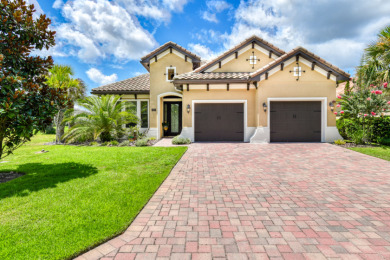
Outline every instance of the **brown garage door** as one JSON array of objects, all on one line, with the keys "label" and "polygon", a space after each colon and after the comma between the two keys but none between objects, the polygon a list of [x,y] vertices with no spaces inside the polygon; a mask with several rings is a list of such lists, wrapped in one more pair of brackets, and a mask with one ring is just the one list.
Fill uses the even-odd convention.
[{"label": "brown garage door", "polygon": [[195,141],[244,141],[244,109],[242,103],[206,103],[204,104],[195,104]]},{"label": "brown garage door", "polygon": [[275,102],[270,103],[270,136],[271,142],[321,142],[321,102],[314,101],[296,102]]}]

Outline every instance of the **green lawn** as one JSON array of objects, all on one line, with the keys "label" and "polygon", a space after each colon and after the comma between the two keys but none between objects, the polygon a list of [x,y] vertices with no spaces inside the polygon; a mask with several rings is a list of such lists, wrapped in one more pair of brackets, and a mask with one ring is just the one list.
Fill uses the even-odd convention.
[{"label": "green lawn", "polygon": [[365,147],[359,148],[361,147],[353,148],[349,148],[349,149],[365,154],[379,158],[390,161],[390,147],[388,146],[383,146],[379,147]]},{"label": "green lawn", "polygon": [[[186,147],[174,147],[170,148],[154,147],[87,147],[65,146],[44,146],[43,143],[54,140],[54,135],[38,135],[28,144],[17,150],[14,155],[5,158],[6,163],[0,163],[0,172],[12,171],[23,172],[27,175],[0,185],[0,259],[59,259],[70,258],[87,249],[97,245],[124,231],[157,189],[186,150]],[[42,149],[48,150],[48,153],[34,154]]]}]

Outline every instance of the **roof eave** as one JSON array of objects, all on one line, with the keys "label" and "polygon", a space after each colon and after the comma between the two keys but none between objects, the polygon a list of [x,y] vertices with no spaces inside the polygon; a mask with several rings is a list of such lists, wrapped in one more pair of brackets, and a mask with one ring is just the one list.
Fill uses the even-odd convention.
[{"label": "roof eave", "polygon": [[[149,64],[151,59],[157,56],[165,51],[170,48],[174,49],[179,52],[191,58],[193,64],[194,63],[198,62],[200,63],[201,58],[191,53],[185,51],[181,49],[174,44],[173,43],[169,43],[163,48],[154,53],[153,52],[149,55],[145,56],[146,57],[141,58],[141,63],[145,66],[144,64]],[[149,70],[148,67],[147,69]]]},{"label": "roof eave", "polygon": [[277,49],[268,45],[255,37],[251,37],[241,44],[241,45],[234,47],[230,50],[223,54],[213,61],[204,65],[205,67],[196,70],[196,72],[202,72],[208,69],[216,64],[228,56],[240,50],[249,44],[253,43],[254,42],[258,44],[260,46],[268,51],[270,51],[279,57],[286,53],[283,50]]},{"label": "roof eave", "polygon": [[175,80],[172,82],[176,85],[185,84],[206,84],[210,83],[214,84],[218,84],[237,83],[247,83],[248,81],[248,79],[181,79],[179,80]]},{"label": "roof eave", "polygon": [[107,95],[114,94],[112,95],[130,94],[149,94],[150,92],[151,91],[145,90],[140,91],[124,90],[117,90],[119,91],[111,90],[96,90],[92,89],[91,92],[91,94],[98,95]]},{"label": "roof eave", "polygon": [[263,75],[287,60],[298,55],[303,58],[309,61],[310,62],[316,62],[316,66],[320,67],[326,71],[330,71],[332,74],[336,76],[337,81],[341,80],[341,81],[345,80],[349,80],[350,76],[350,75],[346,73],[344,74],[339,72],[333,68],[327,65],[315,58],[300,50],[297,50],[297,51],[290,54],[290,55],[283,59],[270,66],[266,69],[260,73],[250,77],[251,82],[252,81],[259,81],[261,76]]}]

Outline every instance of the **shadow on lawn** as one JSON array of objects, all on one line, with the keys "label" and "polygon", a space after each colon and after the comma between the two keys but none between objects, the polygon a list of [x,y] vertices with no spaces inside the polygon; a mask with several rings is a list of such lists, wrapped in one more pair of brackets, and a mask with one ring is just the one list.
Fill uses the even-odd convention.
[{"label": "shadow on lawn", "polygon": [[2,169],[1,172],[14,171],[27,174],[25,175],[5,183],[0,184],[0,200],[7,197],[18,196],[27,196],[29,193],[39,191],[43,189],[52,188],[56,187],[57,184],[66,182],[75,179],[88,177],[99,172],[94,166],[84,164],[69,162],[71,163],[44,164],[38,163],[28,163],[19,165],[17,169]]}]

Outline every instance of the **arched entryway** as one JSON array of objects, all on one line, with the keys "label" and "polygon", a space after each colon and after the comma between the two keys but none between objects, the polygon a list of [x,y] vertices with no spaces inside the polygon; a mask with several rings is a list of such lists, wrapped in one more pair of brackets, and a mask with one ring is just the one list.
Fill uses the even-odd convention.
[{"label": "arched entryway", "polygon": [[175,136],[180,134],[182,129],[182,94],[174,92],[166,92],[168,93],[163,93],[158,96],[158,107],[159,109],[157,119],[157,140],[165,136]]}]

